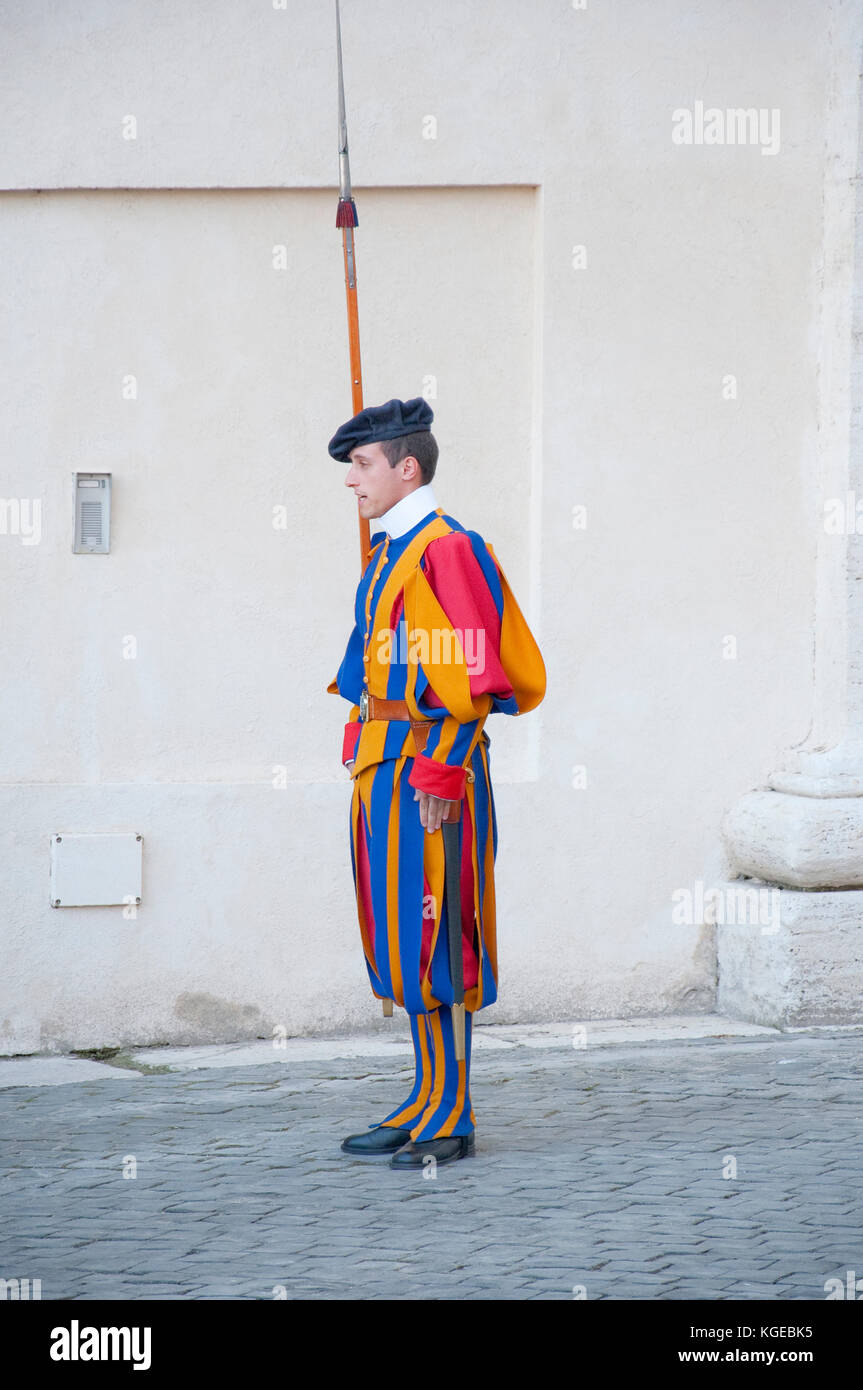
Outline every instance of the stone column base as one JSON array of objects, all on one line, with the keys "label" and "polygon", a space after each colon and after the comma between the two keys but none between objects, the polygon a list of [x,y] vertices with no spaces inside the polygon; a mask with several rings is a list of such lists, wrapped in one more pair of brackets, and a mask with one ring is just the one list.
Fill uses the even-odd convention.
[{"label": "stone column base", "polygon": [[776,884],[805,889],[863,889],[863,797],[794,795],[761,788],[743,795],[724,816],[720,833],[729,860],[739,872]]},{"label": "stone column base", "polygon": [[863,889],[810,891],[782,887],[758,879],[738,879],[718,886],[724,900],[739,902],[741,893],[757,891],[763,906],[770,905],[772,911],[746,914],[749,920],[717,921],[717,962],[718,968],[717,1013],[776,1028],[863,1023]]}]

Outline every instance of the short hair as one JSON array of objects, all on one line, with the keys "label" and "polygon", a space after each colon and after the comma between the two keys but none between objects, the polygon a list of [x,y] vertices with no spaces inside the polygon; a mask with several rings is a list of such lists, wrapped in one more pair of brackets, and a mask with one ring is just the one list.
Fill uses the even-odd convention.
[{"label": "short hair", "polygon": [[437,442],[430,431],[420,431],[379,442],[391,468],[408,456],[416,456],[424,484],[428,484],[434,476],[439,453]]}]

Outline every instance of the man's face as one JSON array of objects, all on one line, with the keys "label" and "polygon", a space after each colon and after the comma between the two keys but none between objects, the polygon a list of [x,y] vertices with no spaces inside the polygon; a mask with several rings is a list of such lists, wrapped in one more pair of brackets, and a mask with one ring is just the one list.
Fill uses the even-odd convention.
[{"label": "man's face", "polygon": [[350,464],[345,479],[345,485],[353,490],[357,499],[360,516],[367,519],[380,517],[403,497],[420,485],[422,480],[417,460],[410,455],[392,468],[379,442],[359,446],[350,452]]}]

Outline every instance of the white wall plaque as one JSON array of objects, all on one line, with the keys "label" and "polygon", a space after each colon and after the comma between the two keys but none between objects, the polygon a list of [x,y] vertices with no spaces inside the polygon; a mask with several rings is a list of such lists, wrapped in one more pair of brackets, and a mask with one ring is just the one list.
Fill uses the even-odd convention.
[{"label": "white wall plaque", "polygon": [[80,833],[58,832],[51,837],[51,905],[57,907],[72,906],[141,904],[143,835],[133,833]]}]

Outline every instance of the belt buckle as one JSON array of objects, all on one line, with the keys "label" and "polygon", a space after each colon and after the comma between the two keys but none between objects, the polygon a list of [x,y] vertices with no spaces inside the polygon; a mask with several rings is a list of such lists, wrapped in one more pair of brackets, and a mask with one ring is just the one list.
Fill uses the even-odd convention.
[{"label": "belt buckle", "polygon": [[369,708],[368,701],[368,691],[364,688],[362,691],[359,703],[359,717],[361,721],[367,721]]}]

